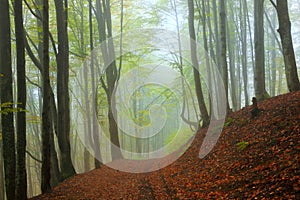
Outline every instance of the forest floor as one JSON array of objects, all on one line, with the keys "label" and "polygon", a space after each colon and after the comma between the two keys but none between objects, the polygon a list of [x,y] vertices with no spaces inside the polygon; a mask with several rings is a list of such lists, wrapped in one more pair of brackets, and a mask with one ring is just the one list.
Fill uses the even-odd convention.
[{"label": "forest floor", "polygon": [[[38,196],[32,199],[66,199],[71,200],[86,199],[300,199],[300,92],[295,92],[268,99],[258,104],[259,108],[263,110],[258,117],[251,119],[250,106],[228,115],[222,134],[213,150],[203,159],[199,159],[198,154],[206,130],[200,130],[189,149],[174,163],[160,170],[143,174],[133,174],[118,171],[105,166],[87,173],[77,175],[65,181],[53,189],[52,193]],[[118,160],[118,164],[123,162]]]}]

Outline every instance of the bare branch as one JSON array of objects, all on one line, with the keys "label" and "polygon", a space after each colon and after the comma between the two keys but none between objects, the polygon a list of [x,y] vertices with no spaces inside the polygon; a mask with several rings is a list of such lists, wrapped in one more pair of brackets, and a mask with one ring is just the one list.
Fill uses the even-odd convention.
[{"label": "bare branch", "polygon": [[26,150],[26,153],[34,160],[40,163],[42,163],[42,161],[37,158],[30,153],[30,152]]},{"label": "bare branch", "polygon": [[24,0],[25,3],[31,14],[35,16],[35,17],[41,21],[42,21],[42,19],[39,15],[34,12],[26,0]]},{"label": "bare branch", "polygon": [[36,57],[32,51],[32,50],[29,44],[28,43],[28,38],[27,40],[28,34],[26,38],[25,36],[25,47],[28,54],[32,61],[39,70],[41,73],[42,69],[42,65],[38,59]]},{"label": "bare branch", "polygon": [[273,5],[276,10],[277,10],[277,6],[273,0],[270,0],[271,4]]},{"label": "bare branch", "polygon": [[36,83],[35,83],[32,81],[26,76],[26,80],[31,84],[41,89],[41,86]]}]

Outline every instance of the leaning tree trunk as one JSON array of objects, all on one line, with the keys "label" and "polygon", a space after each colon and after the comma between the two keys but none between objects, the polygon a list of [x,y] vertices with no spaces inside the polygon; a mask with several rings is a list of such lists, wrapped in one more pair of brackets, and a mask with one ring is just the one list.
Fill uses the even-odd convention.
[{"label": "leaning tree trunk", "polygon": [[300,85],[297,70],[293,45],[291,33],[291,24],[288,11],[288,5],[287,0],[277,0],[277,6],[276,6],[279,24],[279,28],[278,31],[280,35],[283,52],[284,61],[285,65],[285,70],[287,82],[288,87],[289,91],[295,91],[300,90]]},{"label": "leaning tree trunk", "polygon": [[16,169],[15,143],[14,122],[12,109],[13,107],[13,100],[12,77],[11,47],[10,23],[9,10],[9,5],[8,0],[0,0],[0,22],[1,26],[0,31],[0,85],[1,107],[1,115],[2,133],[3,151],[3,155],[5,175],[5,179],[6,191],[7,199],[15,200],[15,174],[16,176],[15,167]]},{"label": "leaning tree trunk", "polygon": [[207,109],[204,100],[201,83],[199,72],[199,65],[197,55],[197,51],[196,40],[194,24],[194,4],[193,0],[188,0],[188,4],[189,16],[188,20],[189,26],[190,43],[192,64],[193,64],[193,70],[195,85],[197,98],[201,115],[203,122],[202,127],[205,127],[209,125],[209,117]]}]

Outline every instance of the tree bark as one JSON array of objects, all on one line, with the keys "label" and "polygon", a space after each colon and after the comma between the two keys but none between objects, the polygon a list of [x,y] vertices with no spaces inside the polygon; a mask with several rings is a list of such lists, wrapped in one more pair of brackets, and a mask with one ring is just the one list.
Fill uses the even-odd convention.
[{"label": "tree bark", "polygon": [[[6,195],[8,200],[15,200],[15,191],[16,183],[15,185],[16,166],[15,145],[15,141],[14,122],[12,109],[13,107],[13,100],[12,77],[12,71],[11,48],[10,20],[9,11],[9,5],[8,0],[0,0],[0,22],[1,26],[0,31],[0,83],[1,109],[1,117],[2,131],[3,153],[4,167],[5,175]],[[8,113],[4,113],[5,110]]]},{"label": "tree bark", "polygon": [[[237,46],[235,42],[232,41],[236,41],[236,36],[235,32],[231,33],[230,32],[231,27],[233,27],[232,22],[233,23],[235,23],[234,20],[234,13],[232,12],[228,15],[231,15],[231,19],[229,24],[229,20],[226,20],[226,37],[228,46],[229,66],[230,86],[231,86],[230,91],[232,103],[232,108],[235,112],[238,108],[238,100],[237,95],[239,88],[236,88],[240,85],[235,83],[239,82],[238,81],[239,77],[236,77],[236,68],[235,70],[236,59],[235,55],[236,51],[240,51],[234,47]],[[237,67],[239,67],[238,63],[237,62]]]},{"label": "tree bark", "polygon": [[67,4],[67,0],[55,0],[56,14],[57,25],[58,35],[58,44],[57,67],[57,94],[58,114],[57,119],[58,141],[59,147],[61,154],[61,174],[63,179],[67,178],[74,175],[76,173],[73,165],[71,157],[70,136],[70,113],[69,90],[69,49],[67,24],[68,16],[67,14],[68,10]]},{"label": "tree bark", "polygon": [[241,6],[240,10],[241,14],[240,18],[241,24],[241,34],[242,56],[242,70],[243,80],[244,92],[245,106],[248,106],[249,104],[248,85],[248,74],[247,53],[247,11],[247,6],[240,0],[240,6]]},{"label": "tree bark", "polygon": [[5,199],[5,187],[4,183],[5,185],[4,180],[5,178],[4,173],[3,158],[3,153],[2,155],[3,150],[2,143],[0,143],[0,199]]},{"label": "tree bark", "polygon": [[41,183],[41,187],[42,193],[46,193],[51,191],[50,180],[51,177],[50,172],[50,138],[51,124],[50,101],[50,89],[49,66],[49,4],[48,0],[43,0],[43,57],[42,61],[43,67],[43,95],[42,118],[42,160]]},{"label": "tree bark", "polygon": [[104,61],[106,66],[108,66],[106,70],[106,80],[107,84],[106,88],[106,92],[108,104],[108,115],[109,125],[110,139],[112,143],[111,147],[112,153],[112,160],[123,158],[122,153],[120,149],[120,145],[118,133],[118,128],[116,120],[118,117],[113,115],[113,110],[115,110],[115,104],[112,100],[114,95],[113,93],[118,77],[118,71],[116,66],[114,45],[112,39],[106,42],[106,33],[108,38],[113,36],[112,35],[111,13],[110,8],[110,0],[104,1],[97,0],[96,4],[97,14],[98,30],[101,43],[102,41],[101,49]]},{"label": "tree bark", "polygon": [[263,23],[264,17],[264,0],[254,0],[254,28],[255,34],[254,32],[255,59],[255,63],[254,82],[255,94],[258,101],[264,100],[265,99],[269,96],[266,91],[265,86],[265,62],[264,41],[264,21]]},{"label": "tree bark", "polygon": [[202,87],[199,73],[198,68],[199,70],[199,65],[197,55],[196,38],[195,34],[194,21],[194,4],[193,0],[188,0],[188,5],[189,15],[188,19],[189,29],[190,42],[191,56],[192,61],[194,78],[195,84],[196,93],[199,106],[199,109],[201,113],[201,117],[203,121],[202,127],[207,127],[209,124],[209,117],[205,103],[202,91]]},{"label": "tree bark", "polygon": [[277,0],[277,8],[276,6],[277,11],[279,26],[278,32],[280,34],[284,60],[285,66],[285,71],[288,88],[290,92],[300,90],[300,84],[297,69],[294,50],[293,45],[291,33],[291,24],[289,16],[287,0]]},{"label": "tree bark", "polygon": [[[98,107],[97,104],[97,91],[95,83],[96,81],[95,82],[94,64],[94,60],[93,56],[92,56],[90,64],[91,75],[92,83],[92,125],[94,144],[94,152],[95,156],[94,161],[95,168],[100,168],[101,164],[101,163],[97,158],[97,157],[101,157],[101,153],[100,146],[98,125],[97,114]],[[92,11],[92,4],[91,0],[89,0],[89,24],[90,48],[92,53],[94,49],[93,34],[93,30]]]},{"label": "tree bark", "polygon": [[17,168],[16,185],[16,199],[21,200],[27,199],[27,185],[26,162],[25,156],[26,146],[26,111],[25,113],[26,105],[26,90],[25,67],[25,45],[23,21],[23,17],[22,0],[14,0],[14,8],[15,30],[16,41],[17,59],[17,93],[18,111],[16,115],[16,124],[17,130],[16,128],[17,138],[17,163],[16,170]]},{"label": "tree bark", "polygon": [[221,0],[219,1],[220,3],[220,62],[222,73],[223,80],[225,88],[226,97],[225,101],[226,99],[227,110],[230,109],[228,98],[228,71],[227,56],[226,37],[226,4],[225,0]]}]

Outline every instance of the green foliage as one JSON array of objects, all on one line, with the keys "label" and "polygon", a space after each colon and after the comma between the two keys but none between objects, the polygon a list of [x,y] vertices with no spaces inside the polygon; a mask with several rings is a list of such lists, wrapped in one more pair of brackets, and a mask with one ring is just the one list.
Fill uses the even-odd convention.
[{"label": "green foliage", "polygon": [[241,141],[243,142],[239,142],[236,144],[239,151],[241,151],[245,149],[249,144],[249,142]]},{"label": "green foliage", "polygon": [[[149,112],[149,110],[138,110],[136,114],[137,115],[136,117],[132,116],[133,121],[140,126],[147,126],[151,124]],[[133,116],[133,113],[132,114]]]},{"label": "green foliage", "polygon": [[224,126],[225,128],[231,125],[234,121],[234,119],[230,117],[229,116],[224,124]]},{"label": "green foliage", "polygon": [[41,124],[41,120],[42,121],[40,116],[27,116],[27,121],[26,119],[27,123],[36,124]]},{"label": "green foliage", "polygon": [[17,102],[15,106],[14,103],[10,102],[6,102],[1,104],[0,103],[1,111],[0,109],[0,114],[4,114],[6,115],[10,113],[23,112],[27,112],[27,110],[20,108],[18,108],[16,105],[18,105],[22,104]]}]

